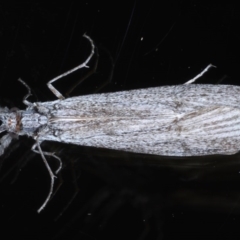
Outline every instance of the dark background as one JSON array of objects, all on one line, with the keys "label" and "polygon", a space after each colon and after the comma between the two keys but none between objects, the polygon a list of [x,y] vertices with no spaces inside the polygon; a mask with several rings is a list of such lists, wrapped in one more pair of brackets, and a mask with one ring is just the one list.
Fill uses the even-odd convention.
[{"label": "dark background", "polygon": [[[56,194],[41,214],[36,213],[47,195],[50,181],[48,173],[40,157],[31,151],[34,140],[20,136],[0,158],[0,221],[1,240],[23,237],[27,239],[161,239],[240,239],[240,155],[185,158],[176,158],[144,155],[47,142],[41,145],[44,150],[54,152],[64,161],[64,168],[56,181]],[[240,85],[239,76],[240,59],[239,8],[233,1],[204,3],[200,1],[139,1],[88,1],[70,1],[63,3],[59,1],[44,3],[37,1],[2,1],[0,5],[0,106],[25,108],[22,100],[27,91],[17,80],[20,77],[30,85],[33,93],[30,101],[48,101],[56,99],[46,86],[47,81],[84,61],[90,52],[89,42],[81,36],[86,32],[94,41],[99,54],[97,71],[75,89],[71,96],[125,90],[183,83],[196,75],[210,63],[217,66],[200,79],[197,83],[228,84]],[[92,69],[97,59],[96,54],[90,64],[90,69],[84,69],[60,81],[56,85],[63,93]],[[52,169],[57,167],[56,160],[49,158]]]}]

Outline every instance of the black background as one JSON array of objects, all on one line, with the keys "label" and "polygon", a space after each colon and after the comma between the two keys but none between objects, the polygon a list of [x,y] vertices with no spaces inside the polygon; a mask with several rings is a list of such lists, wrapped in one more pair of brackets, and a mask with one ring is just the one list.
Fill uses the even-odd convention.
[{"label": "black background", "polygon": [[[41,144],[44,150],[55,152],[64,161],[64,168],[56,182],[56,194],[41,214],[36,213],[48,194],[50,178],[40,157],[30,151],[34,140],[21,136],[18,141],[14,141],[1,158],[0,185],[0,225],[1,239],[10,239],[22,237],[26,239],[180,239],[232,239],[240,237],[240,155],[185,158],[162,157],[128,153],[48,142]],[[184,83],[197,74],[210,63],[217,66],[200,79],[197,83],[228,84],[240,85],[239,78],[240,55],[239,46],[239,7],[230,1],[205,3],[201,1],[139,1],[88,1],[52,2],[44,3],[37,1],[4,1],[0,3],[0,106],[26,108],[22,102],[27,89],[16,80],[20,77],[30,85],[33,93],[30,101],[46,101],[56,99],[46,86],[47,81],[84,61],[90,52],[89,42],[81,36],[86,33],[92,38],[98,48],[99,58],[97,71],[75,89],[71,96],[95,93],[116,91]],[[60,81],[55,85],[64,93],[73,84],[89,72],[97,59],[96,54],[90,64],[90,69],[84,69]],[[50,158],[49,162],[52,168],[58,167],[56,161]],[[79,191],[71,203],[71,200],[78,187]]]}]

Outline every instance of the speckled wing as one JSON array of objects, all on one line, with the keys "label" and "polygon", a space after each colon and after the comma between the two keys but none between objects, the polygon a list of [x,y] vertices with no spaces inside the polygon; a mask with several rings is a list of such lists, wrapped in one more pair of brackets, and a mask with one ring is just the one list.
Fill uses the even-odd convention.
[{"label": "speckled wing", "polygon": [[50,102],[36,103],[39,112],[43,114],[51,114],[49,123],[39,133],[39,141],[49,140],[88,146],[106,148],[141,153],[174,156],[191,156],[215,154],[231,154],[237,152],[239,148],[240,138],[240,111],[239,107],[240,91],[240,87],[225,85],[195,85],[184,85],[161,87],[110,93],[88,95]]}]

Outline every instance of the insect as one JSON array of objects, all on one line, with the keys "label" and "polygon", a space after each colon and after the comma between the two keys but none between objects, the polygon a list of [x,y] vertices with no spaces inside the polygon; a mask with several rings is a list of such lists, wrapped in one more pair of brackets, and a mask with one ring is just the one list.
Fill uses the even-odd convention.
[{"label": "insect", "polygon": [[[95,46],[90,36],[84,35],[91,44],[92,50],[85,62],[48,82],[48,87],[59,100],[46,102],[28,102],[28,98],[31,94],[29,86],[23,81],[18,79],[28,89],[28,93],[24,98],[23,102],[27,106],[26,110],[10,110],[6,107],[0,109],[0,118],[1,122],[0,133],[7,132],[0,140],[0,155],[4,154],[4,150],[10,145],[12,138],[16,135],[26,135],[36,140],[32,148],[34,152],[40,154],[51,177],[51,182],[48,196],[37,212],[41,212],[50,200],[53,190],[55,176],[62,168],[61,159],[53,153],[42,151],[40,144],[44,141],[54,141],[73,144],[113,149],[138,153],[173,156],[193,156],[217,154],[233,154],[239,150],[240,136],[240,87],[227,85],[203,85],[197,84],[191,85],[195,80],[203,75],[212,65],[207,66],[203,71],[194,78],[182,85],[159,87],[111,93],[95,94],[64,99],[63,95],[51,84],[79,69],[86,67],[94,53]],[[54,174],[49,166],[45,156],[51,156],[59,160],[59,168]]]}]

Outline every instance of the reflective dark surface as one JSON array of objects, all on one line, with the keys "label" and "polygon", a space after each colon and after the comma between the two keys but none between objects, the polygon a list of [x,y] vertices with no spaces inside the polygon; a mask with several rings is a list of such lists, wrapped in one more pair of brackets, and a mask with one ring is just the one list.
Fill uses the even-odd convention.
[{"label": "reflective dark surface", "polygon": [[[22,237],[33,239],[172,239],[178,238],[193,239],[234,239],[240,236],[239,226],[240,198],[240,155],[185,158],[151,156],[47,142],[41,145],[44,150],[54,152],[64,161],[64,167],[56,182],[56,192],[52,200],[41,214],[37,214],[37,210],[44,201],[49,189],[50,178],[40,157],[30,151],[34,141],[26,137],[19,137],[0,159],[0,214],[2,239]],[[215,83],[240,85],[239,78],[239,9],[237,4],[231,2],[206,4],[199,1],[170,1],[166,2],[148,1],[109,2],[105,1],[74,1],[62,4],[58,2],[50,3],[13,1],[9,3],[0,3],[0,77],[0,106],[25,108],[21,101],[27,90],[16,80],[20,77],[29,84],[33,92],[32,101],[46,101],[56,99],[46,86],[47,81],[84,61],[90,50],[89,44],[82,36],[85,32],[94,40],[98,50],[98,67],[95,73],[79,85],[70,95],[75,96],[100,92],[108,92],[165,85],[181,84],[193,77],[210,63],[217,66],[200,79],[198,83]],[[90,69],[84,69],[62,80],[55,85],[64,93],[73,84],[91,71],[97,60],[96,55],[90,65]],[[54,170],[58,166],[54,159],[49,158],[49,163]]]}]

